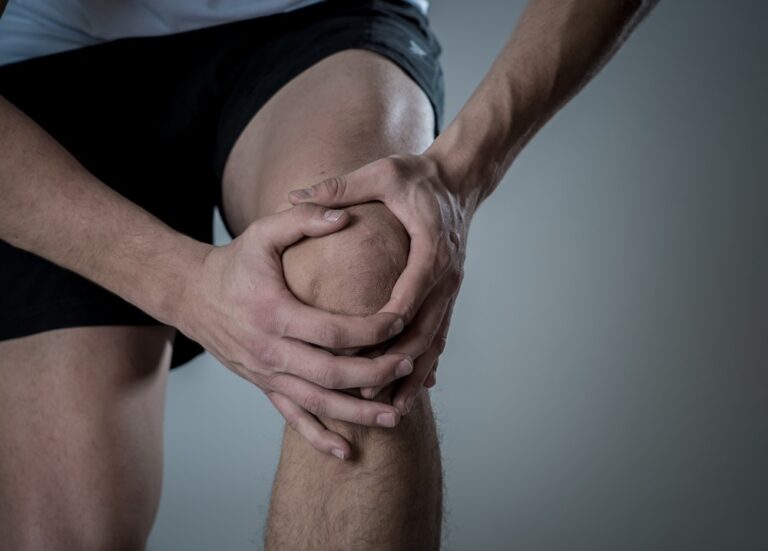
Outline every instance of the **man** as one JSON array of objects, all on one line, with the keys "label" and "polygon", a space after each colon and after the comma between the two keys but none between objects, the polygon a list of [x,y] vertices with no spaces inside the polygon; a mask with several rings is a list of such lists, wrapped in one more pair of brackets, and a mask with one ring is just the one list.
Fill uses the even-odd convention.
[{"label": "man", "polygon": [[[11,2],[0,24],[0,167],[0,489],[0,546],[11,549],[143,549],[158,506],[162,465],[162,415],[167,371],[205,348],[235,373],[260,387],[287,421],[266,534],[266,549],[438,549],[440,541],[442,488],[440,456],[426,387],[432,386],[459,284],[469,224],[479,203],[489,196],[525,143],[601,67],[650,8],[651,2],[603,0],[531,0],[505,48],[460,114],[441,134],[442,88],[438,42],[429,28],[425,5],[418,0],[220,2],[213,8],[202,2],[37,2]],[[210,215],[217,204],[235,240],[223,247],[210,246]]]}]

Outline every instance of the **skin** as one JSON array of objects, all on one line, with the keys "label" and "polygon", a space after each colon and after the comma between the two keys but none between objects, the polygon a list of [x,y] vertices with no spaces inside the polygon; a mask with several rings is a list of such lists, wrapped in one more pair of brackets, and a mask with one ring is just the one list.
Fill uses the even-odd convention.
[{"label": "skin", "polygon": [[[167,327],[90,327],[51,331],[0,343],[0,541],[4,550],[142,550],[159,505],[162,473],[163,412],[167,374],[171,358],[173,330]],[[114,504],[131,504],[120,508]]]},{"label": "skin", "polygon": [[[293,296],[283,282],[280,255],[291,244],[307,236],[320,236],[343,228],[350,220],[342,210],[327,218],[326,209],[308,205],[258,220],[229,245],[216,248],[178,233],[97,180],[47,134],[6,101],[0,99],[0,166],[6,167],[0,175],[0,236],[11,244],[33,252],[86,277],[128,300],[160,321],[172,325],[203,345],[228,368],[265,391],[281,390],[297,403],[327,390],[361,386],[367,380],[385,383],[395,379],[401,362],[412,363],[404,354],[389,354],[376,359],[336,357],[309,344],[333,348],[374,345],[387,340],[402,329],[402,319],[396,314],[384,313],[367,316],[344,316],[306,307]],[[393,407],[350,398],[338,392],[332,399],[335,413],[375,424],[378,414],[390,413],[399,421],[399,412]],[[269,379],[278,372],[302,379],[307,384],[286,390],[272,386]],[[311,365],[320,366],[322,370],[306,370]]]},{"label": "skin", "polygon": [[[308,420],[298,410],[289,416],[272,494],[265,544],[265,550],[296,550],[361,549],[372,550],[437,549],[441,536],[442,478],[438,440],[428,394],[423,390],[416,405],[397,427],[391,429],[366,427],[321,416]],[[432,109],[425,94],[393,62],[368,51],[348,50],[324,59],[280,90],[254,117],[237,142],[228,161],[224,183],[225,211],[236,230],[247,226],[251,220],[291,206],[285,199],[292,183],[317,181],[325,174],[337,174],[389,154],[419,152],[430,144],[434,125]],[[348,208],[353,221],[344,229],[321,238],[304,240],[283,253],[283,267],[289,287],[303,302],[328,310],[352,314],[374,313],[388,301],[392,287],[407,263],[409,237],[397,218],[381,203],[369,203]],[[345,456],[343,462],[317,452],[309,443],[326,439]],[[388,404],[394,386],[389,384],[376,398]]]},{"label": "skin", "polygon": [[308,188],[295,190],[289,197],[294,205],[308,202],[337,207],[379,200],[397,216],[411,237],[408,263],[382,310],[396,312],[408,320],[409,327],[388,351],[397,351],[417,358],[413,373],[404,379],[392,403],[405,413],[422,384],[433,384],[437,360],[445,345],[453,304],[460,287],[469,225],[480,203],[492,193],[524,145],[611,57],[631,31],[656,3],[652,1],[556,0],[533,0],[528,4],[516,28],[478,88],[454,120],[421,155],[392,155],[345,174],[336,175]]},{"label": "skin", "polygon": [[[331,134],[331,150],[309,148],[302,163],[268,162],[267,144],[226,178],[225,194],[242,200],[247,212],[238,215],[230,200],[226,208],[242,232],[229,246],[213,247],[180,235],[94,178],[39,127],[0,97],[0,237],[89,278],[201,343],[228,368],[261,388],[293,427],[286,432],[268,530],[268,544],[274,548],[437,548],[439,541],[439,459],[422,384],[433,384],[433,372],[447,335],[452,305],[459,288],[468,228],[477,206],[491,193],[528,139],[607,62],[653,2],[600,0],[532,0],[485,79],[449,127],[422,153],[421,117],[412,118],[413,129],[396,128],[407,141],[383,145],[368,126],[361,136],[332,129],[345,123],[331,120],[321,134],[301,120],[285,125],[322,141]],[[18,549],[40,548],[141,549],[156,506],[160,386],[150,374],[165,372],[168,333],[147,333],[126,327],[110,329],[108,340],[99,328],[61,330],[0,343],[0,390],[12,406],[0,420],[0,439],[13,445],[0,447],[0,539],[21,542]],[[362,280],[350,297],[338,278],[322,279],[339,266],[308,243],[350,226],[349,235],[367,227],[388,228],[384,242],[392,259],[382,279]],[[295,291],[309,303],[341,312],[368,313],[380,306],[382,288],[391,293],[375,315],[354,316],[327,313],[296,300],[283,278],[283,267]],[[325,209],[374,202],[381,204],[355,225],[355,209],[326,216]],[[425,524],[423,539],[397,540],[410,524]],[[409,238],[406,266],[395,283],[391,276],[399,270],[403,230]],[[424,485],[424,501],[413,504],[414,518],[405,516],[415,486]],[[129,495],[133,513],[114,515],[104,503],[124,503]],[[349,112],[386,114],[388,105],[364,104]],[[248,176],[249,165],[275,167],[271,175]],[[332,254],[365,255],[366,249],[348,247]],[[107,424],[83,437],[82,423]],[[413,369],[401,381],[396,369],[403,361]],[[42,438],[21,438],[32,422]],[[274,109],[268,127],[291,112]],[[322,350],[363,349],[356,357]],[[309,265],[324,268],[305,280],[300,279]],[[288,189],[269,180],[305,189],[287,196]],[[13,401],[16,387],[27,393],[24,401]],[[297,253],[282,254],[307,236]],[[336,77],[350,78],[351,69],[341,67]],[[91,374],[103,383],[82,385]],[[383,99],[399,101],[401,90]],[[346,462],[331,459],[335,449]]]}]

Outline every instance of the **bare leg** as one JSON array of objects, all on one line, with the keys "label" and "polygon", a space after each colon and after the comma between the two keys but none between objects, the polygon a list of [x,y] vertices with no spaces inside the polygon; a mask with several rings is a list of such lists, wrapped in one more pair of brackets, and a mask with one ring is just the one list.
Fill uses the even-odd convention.
[{"label": "bare leg", "polygon": [[[285,432],[281,459],[273,492],[267,536],[268,549],[437,549],[439,542],[441,511],[441,474],[439,448],[428,395],[422,392],[416,408],[394,429],[371,428],[323,419],[324,424],[349,440],[356,454],[346,463],[316,453],[293,429]],[[308,242],[304,247],[291,249],[285,258],[286,275],[295,292],[303,299],[322,308],[354,313],[374,312],[387,301],[391,287],[405,261],[407,245],[398,222],[379,204],[354,208],[357,226],[331,239]],[[309,281],[305,280],[308,266],[314,267]],[[385,394],[378,399],[390,401],[390,396]]]},{"label": "bare leg", "polygon": [[[388,154],[421,152],[431,141],[433,120],[431,109],[422,91],[390,61],[370,52],[351,50],[327,58],[287,85],[256,115],[238,141],[228,161],[224,185],[225,209],[231,224],[239,233],[255,218],[288,207],[286,192],[353,169]],[[327,426],[350,440],[357,455],[344,462],[318,452],[287,426],[274,487],[267,529],[267,550],[308,550],[363,549],[367,550],[438,549],[440,540],[442,487],[439,447],[428,395],[422,391],[412,412],[394,429],[369,428],[320,418]],[[385,303],[396,278],[405,264],[409,240],[400,224],[381,203],[349,208],[354,220],[346,230],[323,238],[303,240],[284,254],[285,277],[294,292],[305,302],[333,311],[349,313],[371,313]]]},{"label": "bare leg", "polygon": [[24,551],[30,550],[131,551],[143,549],[159,504],[162,470],[162,427],[165,387],[174,330],[164,327],[92,327],[56,330],[0,343],[0,548]]}]

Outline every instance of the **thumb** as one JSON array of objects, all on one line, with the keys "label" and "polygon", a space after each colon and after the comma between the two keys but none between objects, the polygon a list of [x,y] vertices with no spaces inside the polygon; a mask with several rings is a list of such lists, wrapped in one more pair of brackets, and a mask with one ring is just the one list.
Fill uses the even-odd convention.
[{"label": "thumb", "polygon": [[291,191],[288,199],[294,204],[298,204],[310,202],[330,207],[347,206],[381,199],[381,186],[376,185],[377,181],[370,172],[365,170],[367,167],[346,175],[337,176],[326,179],[308,188]]},{"label": "thumb", "polygon": [[305,203],[260,219],[255,225],[255,230],[268,244],[279,252],[306,236],[317,237],[329,234],[341,229],[349,223],[350,217],[345,210],[331,210],[315,204]]}]

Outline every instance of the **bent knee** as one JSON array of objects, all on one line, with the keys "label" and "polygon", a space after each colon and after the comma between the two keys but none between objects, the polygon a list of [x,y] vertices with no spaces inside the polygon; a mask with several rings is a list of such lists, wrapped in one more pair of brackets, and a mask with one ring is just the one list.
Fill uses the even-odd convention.
[{"label": "bent knee", "polygon": [[[283,265],[286,282],[293,294],[306,304],[337,313],[357,315],[365,315],[378,311],[389,299],[392,288],[406,264],[409,248],[409,236],[397,218],[382,203],[367,203],[347,208],[352,218],[350,224],[341,231],[319,238],[308,238],[287,249],[283,256]],[[380,442],[394,443],[411,440],[433,423],[428,397],[423,393],[422,405],[410,413],[394,428],[375,428],[344,421],[322,418],[323,424],[349,441],[355,449],[362,451]],[[376,397],[377,401],[391,403],[393,386],[388,384]],[[344,350],[343,353],[359,353],[372,356],[381,353],[379,346],[363,351]],[[359,397],[359,391],[355,390],[353,394]]]},{"label": "bent knee", "polygon": [[387,302],[394,284],[405,266],[409,247],[409,237],[399,220],[382,203],[367,203],[346,208],[351,216],[351,223],[341,231],[322,237],[305,239],[285,251],[283,258],[283,266],[287,285],[297,298],[312,306],[337,313],[363,315],[375,312]]}]

